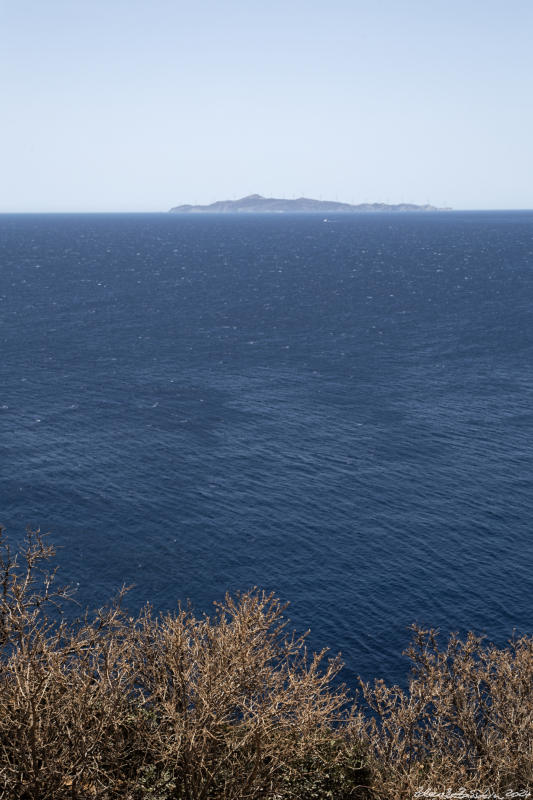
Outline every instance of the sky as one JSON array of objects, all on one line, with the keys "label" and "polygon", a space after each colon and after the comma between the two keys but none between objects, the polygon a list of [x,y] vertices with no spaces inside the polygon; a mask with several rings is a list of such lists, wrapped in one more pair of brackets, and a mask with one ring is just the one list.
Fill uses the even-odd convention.
[{"label": "sky", "polygon": [[303,196],[349,202],[429,203],[461,209],[533,209],[533,0],[241,0],[0,0],[0,212],[166,211],[173,205],[237,198],[252,193],[287,198]]}]

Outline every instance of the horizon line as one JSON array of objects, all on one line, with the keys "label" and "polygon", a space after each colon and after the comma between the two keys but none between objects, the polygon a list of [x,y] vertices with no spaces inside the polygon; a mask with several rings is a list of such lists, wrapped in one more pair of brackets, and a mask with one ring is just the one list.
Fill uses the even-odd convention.
[{"label": "horizon line", "polygon": [[[116,210],[95,209],[89,210],[0,210],[0,216],[17,215],[65,215],[88,214],[143,214],[166,215],[170,214],[170,210]],[[447,213],[462,212],[492,212],[511,211],[520,212],[533,211],[533,207],[528,208],[512,207],[472,207],[468,208],[452,207],[436,207],[437,212],[443,210]],[[215,211],[211,212],[202,212],[202,216],[211,213],[217,216],[228,216],[267,215],[272,216],[274,212],[250,212],[228,211],[222,212]],[[319,215],[325,213],[324,211],[313,211],[289,212],[283,211],[276,214],[296,214],[300,216],[307,215]],[[337,212],[333,211],[329,213],[345,216],[352,216],[352,214],[341,211]],[[373,213],[380,215],[387,212],[360,212],[366,216]],[[417,211],[393,212],[397,214],[421,213]],[[383,203],[383,205],[401,205],[404,203]],[[360,205],[372,205],[373,203],[363,203]],[[197,216],[191,213],[186,216]],[[172,216],[182,216],[177,213]]]}]

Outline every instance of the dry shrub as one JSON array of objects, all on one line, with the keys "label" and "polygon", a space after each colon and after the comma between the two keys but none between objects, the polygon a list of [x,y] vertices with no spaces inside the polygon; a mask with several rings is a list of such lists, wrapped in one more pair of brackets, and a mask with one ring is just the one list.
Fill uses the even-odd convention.
[{"label": "dry shrub", "polygon": [[443,793],[448,788],[458,792],[462,786],[468,792],[491,791],[501,794],[507,791],[525,791],[533,785],[533,639],[526,636],[513,640],[503,650],[483,643],[483,638],[470,633],[464,641],[452,633],[445,648],[440,648],[435,630],[425,630],[413,625],[413,642],[406,652],[413,664],[408,690],[403,692],[398,686],[387,687],[380,679],[372,686],[362,683],[363,694],[373,714],[371,719],[358,718],[353,733],[367,743],[372,762],[375,794],[381,798],[403,798],[428,789]]},{"label": "dry shrub", "polygon": [[189,608],[156,617],[148,606],[134,619],[122,610],[124,590],[110,607],[72,623],[63,622],[61,603],[69,594],[65,588],[55,588],[54,574],[45,571],[54,551],[38,532],[29,531],[22,551],[13,556],[0,529],[0,800],[149,800],[353,800],[369,796],[389,800],[413,797],[421,789],[488,790],[499,793],[529,789],[533,781],[533,638],[521,637],[500,650],[470,633],[464,642],[454,634],[442,649],[434,632],[413,626],[414,638],[408,652],[414,666],[407,691],[377,680],[373,686],[361,683],[367,709],[350,700],[345,687],[334,687],[342,663],[322,653],[308,656],[304,636],[288,635],[283,605],[272,595],[253,590],[216,604],[214,615],[197,618]]},{"label": "dry shrub", "polygon": [[[13,557],[4,538],[0,566],[0,644],[3,652],[0,667],[0,797],[12,800],[38,800],[70,798],[145,798],[201,800],[272,797],[284,787],[286,797],[299,795],[292,790],[304,763],[324,764],[323,753],[333,728],[346,718],[347,697],[344,689],[331,686],[341,667],[339,659],[325,660],[325,652],[308,657],[304,636],[286,635],[285,607],[271,595],[253,590],[219,604],[214,615],[196,618],[189,609],[155,618],[148,606],[136,619],[126,617],[121,608],[122,594],[111,607],[69,625],[54,607],[69,594],[66,589],[54,589],[54,575],[42,571],[54,552],[38,532],[29,531],[22,554]],[[343,748],[338,745],[335,756],[338,762]]]},{"label": "dry shrub", "polygon": [[232,598],[228,594],[213,618],[196,619],[190,612],[184,611],[155,620],[146,611],[138,628],[138,679],[146,706],[156,714],[151,750],[162,770],[169,770],[183,787],[185,797],[197,800],[210,797],[247,798],[271,795],[278,784],[303,757],[318,751],[331,732],[331,726],[342,719],[347,697],[342,689],[332,690],[331,682],[341,667],[339,660],[331,660],[323,667],[324,652],[308,659],[303,637],[285,636],[284,607],[271,595],[254,591]]},{"label": "dry shrub", "polygon": [[65,588],[53,589],[54,573],[48,574],[41,568],[55,553],[38,532],[29,531],[22,553],[12,557],[5,540],[0,559],[2,595],[0,602],[0,641],[2,645],[2,660],[0,666],[0,789],[2,798],[33,799],[92,796],[104,796],[104,791],[119,781],[130,758],[135,740],[130,724],[134,679],[133,648],[120,606],[122,593],[111,608],[99,611],[91,622],[86,618],[71,626],[62,621],[58,602],[69,594]]}]

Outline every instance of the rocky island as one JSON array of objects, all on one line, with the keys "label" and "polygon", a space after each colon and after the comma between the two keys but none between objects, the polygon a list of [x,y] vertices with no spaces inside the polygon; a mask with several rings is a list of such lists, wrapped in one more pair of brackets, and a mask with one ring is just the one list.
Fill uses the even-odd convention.
[{"label": "rocky island", "polygon": [[170,209],[170,213],[178,214],[185,213],[330,213],[404,212],[424,212],[447,211],[451,209],[438,208],[431,205],[418,205],[407,203],[396,204],[374,203],[366,203],[355,205],[341,202],[317,200],[303,197],[295,199],[266,198],[258,194],[253,194],[236,200],[217,201],[209,205],[180,205]]}]

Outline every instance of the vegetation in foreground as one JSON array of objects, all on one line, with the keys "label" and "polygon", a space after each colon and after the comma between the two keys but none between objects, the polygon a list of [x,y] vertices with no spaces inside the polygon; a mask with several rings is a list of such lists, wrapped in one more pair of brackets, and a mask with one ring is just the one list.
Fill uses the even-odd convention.
[{"label": "vegetation in foreground", "polygon": [[354,696],[334,681],[341,667],[340,660],[306,652],[305,638],[287,634],[283,605],[274,597],[254,589],[217,605],[214,615],[197,618],[189,608],[156,617],[148,606],[134,619],[122,610],[123,592],[108,608],[69,624],[61,619],[61,604],[68,595],[45,569],[55,552],[38,531],[28,531],[23,549],[14,555],[0,530],[0,798],[7,800],[84,800],[90,798],[140,800],[315,800],[361,798],[391,800],[464,789],[464,796],[475,797],[479,791],[526,796],[533,786],[533,639],[523,636],[500,650],[470,633],[464,642],[454,635],[441,647],[434,632],[413,627],[413,640],[408,651],[413,667],[407,691],[376,681],[374,685],[362,684]]}]

